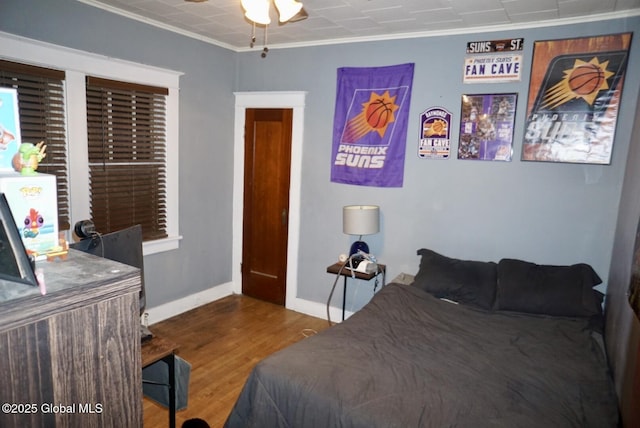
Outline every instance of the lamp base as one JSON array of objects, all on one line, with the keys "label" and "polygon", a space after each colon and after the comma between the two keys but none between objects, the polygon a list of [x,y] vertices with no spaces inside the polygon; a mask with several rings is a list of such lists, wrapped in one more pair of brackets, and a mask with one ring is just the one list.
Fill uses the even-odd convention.
[{"label": "lamp base", "polygon": [[360,251],[361,251],[368,254],[369,252],[369,248],[367,244],[363,241],[355,241],[351,246],[349,255],[351,256],[358,253]]}]

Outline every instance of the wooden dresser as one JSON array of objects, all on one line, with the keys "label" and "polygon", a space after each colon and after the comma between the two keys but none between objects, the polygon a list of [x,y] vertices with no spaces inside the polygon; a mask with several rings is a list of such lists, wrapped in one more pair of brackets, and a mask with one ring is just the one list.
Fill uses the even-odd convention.
[{"label": "wooden dresser", "polygon": [[70,249],[67,261],[57,260],[50,262],[38,262],[38,267],[44,270],[47,294],[43,296],[36,287],[0,280],[0,412],[0,427],[142,427],[142,398],[139,303],[140,277],[138,269]]}]

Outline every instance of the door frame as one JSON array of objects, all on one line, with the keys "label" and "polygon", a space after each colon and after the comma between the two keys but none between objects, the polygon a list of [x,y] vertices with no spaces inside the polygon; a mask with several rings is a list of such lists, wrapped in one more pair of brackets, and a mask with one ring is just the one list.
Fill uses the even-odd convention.
[{"label": "door frame", "polygon": [[242,273],[241,275],[244,206],[243,202],[244,182],[244,143],[245,111],[249,108],[293,108],[291,148],[291,155],[287,257],[286,290],[285,308],[294,309],[297,293],[298,261],[300,230],[300,217],[302,154],[305,98],[307,91],[278,91],[276,92],[233,92],[236,98],[235,107],[234,130],[234,166],[233,207],[232,292],[238,294],[242,294]]}]

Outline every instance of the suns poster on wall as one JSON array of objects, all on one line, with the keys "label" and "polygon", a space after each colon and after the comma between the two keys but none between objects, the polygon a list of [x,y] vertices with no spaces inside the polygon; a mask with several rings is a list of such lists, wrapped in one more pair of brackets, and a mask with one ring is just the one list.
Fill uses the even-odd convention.
[{"label": "suns poster on wall", "polygon": [[337,183],[379,187],[402,187],[403,183],[405,150],[408,118],[414,69],[414,62],[396,65],[377,67],[344,67],[338,69],[337,89],[333,130],[331,181]]},{"label": "suns poster on wall", "polygon": [[617,34],[561,40],[535,41],[522,155],[522,160],[598,164],[610,164],[616,124],[632,33]]}]

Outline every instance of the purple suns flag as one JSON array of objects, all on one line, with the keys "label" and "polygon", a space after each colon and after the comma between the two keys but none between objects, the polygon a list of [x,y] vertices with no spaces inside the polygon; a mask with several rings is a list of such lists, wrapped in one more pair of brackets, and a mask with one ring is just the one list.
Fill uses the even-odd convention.
[{"label": "purple suns flag", "polygon": [[405,151],[414,63],[393,66],[364,68],[339,68],[333,134],[331,182],[380,187],[402,187],[403,183]]}]

